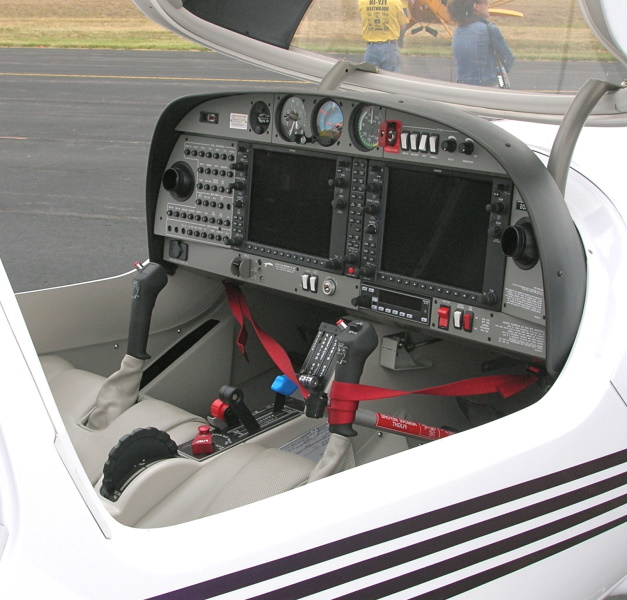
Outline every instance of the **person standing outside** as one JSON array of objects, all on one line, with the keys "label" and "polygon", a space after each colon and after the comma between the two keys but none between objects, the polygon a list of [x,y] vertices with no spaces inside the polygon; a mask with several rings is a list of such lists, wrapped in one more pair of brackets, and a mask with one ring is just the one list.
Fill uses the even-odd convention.
[{"label": "person standing outside", "polygon": [[362,24],[362,35],[366,45],[364,61],[388,71],[400,72],[400,53],[398,41],[408,22],[401,0],[358,0],[358,9]]},{"label": "person standing outside", "polygon": [[453,36],[452,47],[457,69],[457,82],[467,84],[491,87],[498,87],[499,83],[497,58],[508,73],[514,62],[514,57],[498,27],[488,21],[489,15],[488,0],[452,0],[447,7],[451,18],[456,22],[457,26]]}]

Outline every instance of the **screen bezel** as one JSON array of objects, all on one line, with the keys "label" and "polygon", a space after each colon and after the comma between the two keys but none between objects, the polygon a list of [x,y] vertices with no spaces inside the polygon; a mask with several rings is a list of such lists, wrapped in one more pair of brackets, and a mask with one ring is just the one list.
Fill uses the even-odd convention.
[{"label": "screen bezel", "polygon": [[[509,214],[511,207],[511,182],[494,176],[453,170],[433,169],[400,163],[386,165],[382,206],[381,233],[378,246],[376,274],[373,279],[375,283],[390,289],[411,293],[425,294],[476,305],[489,304],[500,306],[505,270],[506,258],[500,247],[500,240],[494,234],[498,222],[509,222]],[[477,210],[486,211],[485,256],[481,271],[481,285],[474,288],[461,285],[454,281],[440,281],[437,277],[429,278],[414,277],[391,270],[388,259],[387,269],[382,268],[385,252],[390,250],[386,243],[386,235],[391,235],[388,218],[390,202],[390,176],[396,171],[412,171],[430,176],[445,177],[454,177],[460,180],[484,183],[490,186],[490,195],[486,194],[486,201],[479,205]],[[490,212],[487,208],[496,199],[502,203],[501,213]]]},{"label": "screen bezel", "polygon": [[[302,228],[310,231],[312,236],[326,236],[327,243],[319,246],[319,251],[314,250],[313,245],[308,246],[289,243],[290,248],[281,245],[281,238],[276,235],[276,240],[254,235],[259,239],[251,239],[251,230],[258,224],[256,211],[260,208],[254,197],[257,193],[254,188],[259,181],[255,176],[259,167],[259,155],[263,153],[276,158],[277,164],[282,158],[286,161],[301,161],[310,165],[312,160],[319,160],[328,163],[328,179],[332,180],[337,169],[337,156],[313,152],[296,152],[292,150],[267,146],[255,145],[252,149],[252,156],[248,186],[248,198],[246,212],[246,224],[244,234],[244,249],[253,253],[278,257],[289,262],[308,264],[319,268],[325,266],[335,249],[333,235],[335,228],[333,224],[335,217],[332,205],[334,190],[328,181],[319,181],[317,189],[324,193],[319,194],[323,197],[319,204],[320,208],[329,211],[325,218],[320,221],[317,227],[315,221],[309,224],[308,228]],[[311,194],[311,189],[306,189],[307,194]],[[299,242],[304,241],[303,237]]]}]

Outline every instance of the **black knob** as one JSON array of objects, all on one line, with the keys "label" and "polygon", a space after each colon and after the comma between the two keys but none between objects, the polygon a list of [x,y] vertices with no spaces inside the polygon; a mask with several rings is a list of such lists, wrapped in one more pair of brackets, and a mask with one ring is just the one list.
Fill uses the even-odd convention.
[{"label": "black knob", "polygon": [[473,141],[469,139],[459,144],[459,151],[467,155],[471,155],[474,151],[474,143]]},{"label": "black knob", "polygon": [[236,208],[241,208],[244,206],[244,202],[240,199],[236,199],[238,200],[235,200],[234,205]]},{"label": "black knob", "polygon": [[373,224],[371,224],[366,227],[366,233],[371,234],[375,234],[377,233],[377,229],[375,225]]},{"label": "black knob", "polygon": [[372,277],[374,274],[374,268],[371,266],[366,266],[359,268],[357,273],[359,277]]},{"label": "black knob", "polygon": [[232,190],[243,190],[245,186],[243,182],[239,181],[234,181],[229,185],[229,189]]},{"label": "black knob", "polygon": [[449,139],[444,140],[441,145],[442,149],[447,152],[454,152],[457,148],[457,143],[456,139],[452,138],[447,138]]},{"label": "black knob", "polygon": [[486,211],[489,212],[493,212],[497,214],[499,214],[503,213],[505,209],[505,204],[501,201],[499,200],[495,202],[487,205],[486,206]]},{"label": "black knob", "polygon": [[242,171],[246,170],[247,166],[246,163],[244,163],[240,161],[236,162],[234,162],[229,164],[229,168],[238,171]]},{"label": "black knob", "polygon": [[497,299],[496,295],[492,292],[487,292],[483,294],[482,295],[482,302],[487,305],[492,305],[496,304],[497,300]]},{"label": "black knob", "polygon": [[370,305],[370,297],[361,295],[351,299],[351,304],[356,307],[365,307]]},{"label": "black knob", "polygon": [[380,192],[382,188],[381,183],[377,182],[371,182],[366,185],[366,191],[369,192],[376,193],[380,193]]},{"label": "black knob", "polygon": [[349,254],[344,256],[344,263],[348,265],[352,265],[357,263],[357,259],[358,260],[356,255],[352,253]]},{"label": "black knob", "polygon": [[494,226],[489,229],[489,233],[493,239],[500,239],[502,235],[503,231],[502,227],[497,225]]},{"label": "black knob", "polygon": [[337,187],[342,188],[346,187],[347,183],[345,178],[341,177],[330,179],[329,178],[328,185],[332,187]]},{"label": "black knob", "polygon": [[336,269],[340,268],[342,264],[340,260],[337,258],[331,258],[325,262],[323,266],[326,268],[331,269]]},{"label": "black knob", "polygon": [[333,207],[337,210],[341,210],[345,208],[346,208],[346,202],[344,199],[338,198],[332,202]]},{"label": "black knob", "polygon": [[368,204],[364,207],[363,212],[365,214],[377,214],[379,209],[377,205],[373,204]]},{"label": "black knob", "polygon": [[232,238],[225,236],[223,240],[226,245],[233,246],[238,246],[242,244],[244,240],[240,237],[232,237]]}]

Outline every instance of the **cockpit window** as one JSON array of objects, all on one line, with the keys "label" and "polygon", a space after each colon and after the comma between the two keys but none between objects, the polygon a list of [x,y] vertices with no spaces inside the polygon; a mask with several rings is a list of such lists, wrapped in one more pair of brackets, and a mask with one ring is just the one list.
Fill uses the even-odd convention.
[{"label": "cockpit window", "polygon": [[574,94],[589,78],[598,78],[618,83],[627,77],[627,69],[607,52],[591,32],[580,10],[578,0],[553,0],[547,3],[536,0],[495,0],[491,2],[468,0],[313,0],[292,41],[294,47],[356,62],[371,62],[381,69],[421,78],[484,87],[510,87],[514,90]]}]

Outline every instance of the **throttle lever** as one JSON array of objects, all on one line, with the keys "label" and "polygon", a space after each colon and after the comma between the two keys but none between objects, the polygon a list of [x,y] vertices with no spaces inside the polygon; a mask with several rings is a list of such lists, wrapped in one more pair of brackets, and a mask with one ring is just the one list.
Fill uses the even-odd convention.
[{"label": "throttle lever", "polygon": [[236,387],[225,385],[220,388],[219,393],[219,399],[229,405],[247,431],[251,434],[257,433],[262,428],[250,410],[244,402],[242,390]]}]

